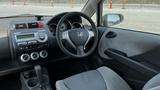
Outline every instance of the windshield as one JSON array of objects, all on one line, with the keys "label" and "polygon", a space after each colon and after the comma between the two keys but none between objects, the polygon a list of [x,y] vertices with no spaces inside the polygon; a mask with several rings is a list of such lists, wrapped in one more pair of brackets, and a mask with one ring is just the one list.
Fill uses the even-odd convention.
[{"label": "windshield", "polygon": [[81,10],[87,1],[88,0],[0,0],[0,17],[5,17],[12,16],[29,14],[36,15],[53,15],[58,14],[62,12],[75,11],[81,11]]}]

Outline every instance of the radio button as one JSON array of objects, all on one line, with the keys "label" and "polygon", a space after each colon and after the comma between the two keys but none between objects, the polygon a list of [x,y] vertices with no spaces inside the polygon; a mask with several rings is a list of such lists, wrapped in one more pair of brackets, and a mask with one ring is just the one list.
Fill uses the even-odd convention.
[{"label": "radio button", "polygon": [[47,58],[48,56],[48,52],[46,50],[42,50],[40,53],[40,57],[43,58]]},{"label": "radio button", "polygon": [[39,59],[39,53],[37,52],[32,52],[34,53],[30,53],[32,54],[30,55],[32,60],[36,60]]},{"label": "radio button", "polygon": [[28,41],[28,44],[31,45],[37,44],[37,41]]},{"label": "radio button", "polygon": [[20,60],[23,62],[27,62],[31,59],[30,58],[29,54],[23,54],[20,56]]},{"label": "radio button", "polygon": [[26,46],[27,44],[27,42],[20,42],[16,44],[19,46]]}]

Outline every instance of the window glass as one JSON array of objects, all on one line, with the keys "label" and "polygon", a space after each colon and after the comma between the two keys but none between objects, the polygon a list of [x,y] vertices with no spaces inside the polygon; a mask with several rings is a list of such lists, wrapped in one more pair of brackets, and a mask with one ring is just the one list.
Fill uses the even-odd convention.
[{"label": "window glass", "polygon": [[14,16],[19,15],[29,14],[42,15],[54,15],[64,12],[77,11],[81,11],[81,10],[85,4],[86,4],[87,0],[0,0],[0,17]]},{"label": "window glass", "polygon": [[124,17],[124,21],[117,25],[112,26],[112,27],[128,29],[133,30],[147,32],[156,33],[160,34],[160,0],[105,0],[103,8],[103,14],[116,13],[122,14]]}]

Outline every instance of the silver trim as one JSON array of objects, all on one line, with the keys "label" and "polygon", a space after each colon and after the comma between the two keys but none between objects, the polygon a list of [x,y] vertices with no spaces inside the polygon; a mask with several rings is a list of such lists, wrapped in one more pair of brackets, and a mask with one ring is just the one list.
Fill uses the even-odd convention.
[{"label": "silver trim", "polygon": [[[70,32],[66,31],[64,33],[63,31],[62,38],[62,39],[67,40],[72,47],[76,49],[76,47],[70,39],[69,34],[68,33]],[[87,31],[89,35],[89,36],[84,46],[84,50],[86,46],[92,37],[96,36],[95,35],[93,31],[87,30]]]},{"label": "silver trim", "polygon": [[[36,40],[36,34],[34,33],[22,33],[18,34],[20,33],[15,33],[15,36],[16,42],[28,41],[32,40]],[[28,34],[34,34],[34,37],[32,38],[21,39],[17,39],[17,36],[20,35],[27,35]]]},{"label": "silver trim", "polygon": [[76,49],[76,47],[70,39],[69,34],[69,32],[68,31],[64,31],[62,34],[62,39],[67,40],[72,47]]},{"label": "silver trim", "polygon": [[[43,51],[39,51],[41,52],[39,53],[41,58],[47,58],[48,56],[48,52],[45,50],[41,50]],[[41,53],[46,53],[46,55],[45,56]]]},{"label": "silver trim", "polygon": [[[32,52],[31,55],[30,55],[32,60],[36,60],[39,59],[39,53],[37,52]],[[33,57],[34,54],[38,55],[36,56],[38,57]]]},{"label": "silver trim", "polygon": [[89,35],[89,36],[84,46],[84,50],[86,46],[92,37],[96,36],[95,35],[93,31],[87,30],[87,31]]},{"label": "silver trim", "polygon": [[[27,33],[23,32],[25,33],[16,32],[18,33],[14,33],[14,37],[16,41],[16,42],[29,41],[33,40],[37,40],[42,43],[46,42],[48,39],[48,35],[44,32],[39,32]],[[28,34],[34,34],[34,37],[33,38],[19,39],[18,41],[17,36],[20,35],[27,35]],[[45,38],[44,40],[40,40],[39,37],[40,34],[42,34],[46,37]]]},{"label": "silver trim", "polygon": [[[42,32],[36,34],[36,36],[37,40],[42,43],[46,42],[48,39],[48,35],[45,33],[40,33]],[[45,38],[46,39],[42,40],[39,38],[40,34],[44,35]]]},{"label": "silver trim", "polygon": [[[23,62],[27,62],[31,59],[30,58],[29,54],[23,54],[20,56],[20,60]],[[29,57],[25,60],[24,57],[25,56]]]}]

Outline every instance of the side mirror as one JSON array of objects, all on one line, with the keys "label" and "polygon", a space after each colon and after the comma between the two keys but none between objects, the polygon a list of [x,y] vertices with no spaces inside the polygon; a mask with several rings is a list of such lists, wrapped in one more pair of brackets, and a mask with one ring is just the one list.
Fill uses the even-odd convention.
[{"label": "side mirror", "polygon": [[103,16],[103,25],[106,27],[116,25],[123,21],[124,18],[122,14],[107,14]]}]

